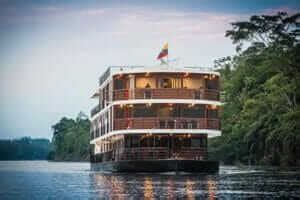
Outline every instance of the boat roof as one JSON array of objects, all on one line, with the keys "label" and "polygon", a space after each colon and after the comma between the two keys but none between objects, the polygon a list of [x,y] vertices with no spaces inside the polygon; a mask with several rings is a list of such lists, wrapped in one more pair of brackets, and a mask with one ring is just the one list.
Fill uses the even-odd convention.
[{"label": "boat roof", "polygon": [[154,66],[109,66],[107,70],[100,76],[99,81],[99,86],[101,86],[106,80],[115,75],[121,74],[142,73],[164,73],[162,72],[171,73],[184,73],[205,74],[214,74],[218,76],[220,75],[220,73],[215,71],[211,68],[204,67],[190,66],[182,66],[162,65],[158,65]]}]

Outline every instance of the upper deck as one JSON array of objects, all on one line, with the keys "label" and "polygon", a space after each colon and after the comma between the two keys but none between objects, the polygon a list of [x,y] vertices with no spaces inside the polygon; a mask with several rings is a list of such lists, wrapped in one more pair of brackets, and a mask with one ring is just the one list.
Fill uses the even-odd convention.
[{"label": "upper deck", "polygon": [[194,104],[198,103],[213,104],[218,104],[220,96],[219,91],[219,73],[215,72],[208,68],[194,67],[184,67],[178,68],[167,66],[156,66],[152,67],[134,66],[129,66],[127,67],[121,66],[119,67],[109,67],[99,79],[99,87],[94,96],[99,99],[99,104],[92,109],[91,115],[94,115],[111,103],[145,103],[142,101],[149,101],[151,103],[172,103],[179,103],[179,101],[185,101],[181,103],[190,103]]},{"label": "upper deck", "polygon": [[157,65],[155,66],[109,66],[107,70],[100,76],[99,81],[99,87],[101,88],[105,86],[107,84],[108,80],[111,80],[114,75],[129,74],[133,74],[152,73],[182,73],[187,74],[191,73],[198,74],[209,74],[219,76],[219,72],[214,71],[210,68],[201,67],[187,66],[181,67],[177,67],[166,65]]}]

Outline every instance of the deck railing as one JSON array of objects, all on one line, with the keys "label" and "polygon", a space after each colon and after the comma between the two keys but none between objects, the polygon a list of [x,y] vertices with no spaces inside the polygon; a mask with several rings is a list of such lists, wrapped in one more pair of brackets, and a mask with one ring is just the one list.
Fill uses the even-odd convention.
[{"label": "deck railing", "polygon": [[131,89],[126,89],[114,90],[113,96],[115,101],[116,100],[120,100],[141,99],[201,99],[219,101],[219,91],[214,89],[199,89],[177,88],[136,88],[136,89],[129,90]]},{"label": "deck railing", "polygon": [[98,113],[99,111],[100,113],[100,105],[99,104],[97,105],[93,108],[92,107],[91,113],[91,117],[92,117]]},{"label": "deck railing", "polygon": [[181,160],[185,159],[194,160],[206,160],[208,156],[206,147],[183,147],[179,149],[175,149],[166,147],[137,147],[135,148],[124,148],[120,151],[114,151],[112,150],[104,153],[98,154],[91,156],[91,162],[96,162],[124,160],[151,160],[172,159],[176,159]]},{"label": "deck railing", "polygon": [[199,160],[203,160],[207,158],[207,149],[205,148],[201,148],[185,147],[178,149],[175,150],[170,148],[164,147],[139,147],[135,148],[125,148],[123,152],[115,158],[118,160],[141,160],[162,159],[167,159],[171,158],[176,159],[186,159]]},{"label": "deck railing", "polygon": [[206,118],[165,118],[149,117],[141,118],[127,118],[115,119],[114,122],[114,130],[135,129],[209,129],[220,130],[220,120],[218,119]]}]

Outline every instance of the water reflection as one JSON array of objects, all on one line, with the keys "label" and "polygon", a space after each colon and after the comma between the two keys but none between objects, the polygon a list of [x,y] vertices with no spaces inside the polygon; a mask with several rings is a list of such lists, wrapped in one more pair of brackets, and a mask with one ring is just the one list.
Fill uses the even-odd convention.
[{"label": "water reflection", "polygon": [[145,177],[144,186],[144,198],[148,200],[151,199],[153,199],[153,187],[152,178],[150,177]]},{"label": "water reflection", "polygon": [[174,181],[172,177],[169,177],[167,181],[167,195],[168,199],[174,199],[175,195],[174,197]]},{"label": "water reflection", "polygon": [[186,181],[186,192],[185,190],[187,197],[188,200],[192,200],[196,197],[194,195],[193,186],[194,182],[188,179]]},{"label": "water reflection", "polygon": [[212,175],[190,174],[176,174],[172,173],[152,174],[106,174],[89,170],[89,163],[69,163],[37,161],[32,162],[28,161],[13,161],[9,162],[0,162],[0,199],[89,199],[191,199],[300,199],[300,169],[284,170],[262,168],[258,169],[247,169],[235,167],[221,167],[219,174]]},{"label": "water reflection", "polygon": [[216,185],[216,181],[213,180],[209,178],[207,181],[207,185],[208,197],[209,200],[215,200],[216,198],[216,189],[217,191]]},{"label": "water reflection", "polygon": [[162,174],[109,174],[94,173],[92,176],[92,190],[97,191],[99,197],[103,198],[104,197],[108,198],[125,199],[130,198],[155,199],[159,198],[162,199],[170,199],[183,198],[191,200],[196,199],[199,197],[204,197],[212,200],[216,198],[216,182],[213,177],[204,175],[178,175],[174,174],[170,175]]}]

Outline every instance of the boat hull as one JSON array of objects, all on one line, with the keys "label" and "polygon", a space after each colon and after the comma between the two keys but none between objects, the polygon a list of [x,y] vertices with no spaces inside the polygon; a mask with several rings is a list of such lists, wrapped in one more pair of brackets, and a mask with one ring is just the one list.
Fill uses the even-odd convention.
[{"label": "boat hull", "polygon": [[180,172],[186,172],[215,173],[219,171],[219,161],[211,161],[189,160],[129,160],[127,161],[115,161],[111,162],[91,163],[91,169],[95,171],[121,172],[167,172],[171,171]]}]

